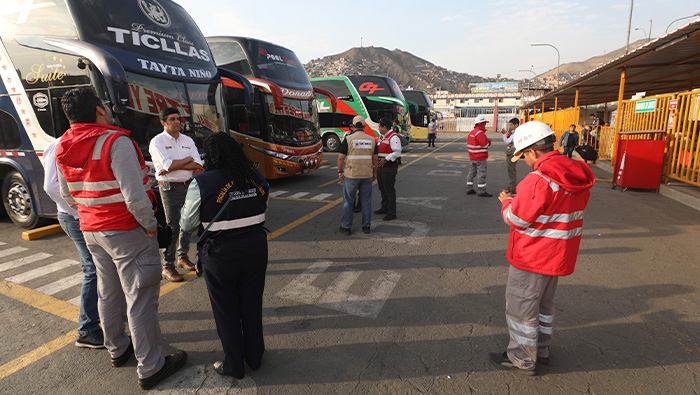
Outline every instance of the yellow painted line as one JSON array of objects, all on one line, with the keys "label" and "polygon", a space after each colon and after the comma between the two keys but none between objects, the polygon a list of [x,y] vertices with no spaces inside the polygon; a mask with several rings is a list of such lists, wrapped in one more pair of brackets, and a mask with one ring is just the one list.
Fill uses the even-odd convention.
[{"label": "yellow painted line", "polygon": [[343,181],[340,179],[334,179],[330,181],[325,183],[318,186],[317,187],[319,188],[324,187],[333,183],[340,183]]},{"label": "yellow painted line", "polygon": [[22,238],[29,241],[37,239],[51,235],[64,232],[59,223],[51,225],[35,229],[24,231],[22,234]]},{"label": "yellow painted line", "polygon": [[180,282],[169,282],[161,286],[160,291],[160,297],[184,285],[193,279],[197,277],[195,271],[191,271],[183,275],[184,281]]},{"label": "yellow painted line", "polygon": [[285,200],[291,201],[310,202],[333,203],[331,202],[334,202],[329,200],[311,199],[296,198],[276,197],[270,197],[270,199]]},{"label": "yellow painted line", "polygon": [[78,323],[79,307],[71,304],[67,302],[39,292],[27,287],[3,280],[0,283],[0,293],[11,298],[35,308],[57,316],[64,319]]},{"label": "yellow painted line", "polygon": [[328,160],[324,160],[319,164],[322,165],[326,165],[330,162]]},{"label": "yellow painted line", "polygon": [[0,380],[1,380],[22,369],[58,350],[76,341],[76,336],[75,332],[71,331],[11,361],[1,366],[0,367]]},{"label": "yellow painted line", "polygon": [[304,216],[296,220],[291,223],[280,228],[268,234],[267,239],[271,240],[302,224],[307,221],[313,218],[334,207],[343,202],[343,198],[341,197],[316,210],[311,213]]}]

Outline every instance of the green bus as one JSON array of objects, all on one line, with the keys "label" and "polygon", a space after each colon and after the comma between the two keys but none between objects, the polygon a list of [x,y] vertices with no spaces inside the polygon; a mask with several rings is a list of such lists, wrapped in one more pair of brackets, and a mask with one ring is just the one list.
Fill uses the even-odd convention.
[{"label": "green bus", "polygon": [[311,83],[314,88],[319,88],[331,92],[337,99],[337,111],[333,113],[328,99],[317,99],[320,130],[324,148],[328,151],[334,152],[339,150],[341,142],[349,131],[348,127],[355,116],[360,115],[366,119],[365,133],[379,139],[378,122],[383,117],[398,121],[402,130],[400,134],[403,147],[410,142],[410,130],[409,107],[396,82],[387,76],[363,75],[349,75],[320,78],[312,78]]}]

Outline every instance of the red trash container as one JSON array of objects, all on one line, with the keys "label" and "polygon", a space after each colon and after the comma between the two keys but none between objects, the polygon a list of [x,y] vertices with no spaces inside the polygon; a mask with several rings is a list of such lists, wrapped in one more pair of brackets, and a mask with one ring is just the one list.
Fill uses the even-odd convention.
[{"label": "red trash container", "polygon": [[624,188],[655,189],[658,194],[661,180],[664,158],[666,131],[651,130],[653,131],[623,132],[618,133],[619,138],[617,148],[616,160],[612,183],[613,189],[617,186]]}]

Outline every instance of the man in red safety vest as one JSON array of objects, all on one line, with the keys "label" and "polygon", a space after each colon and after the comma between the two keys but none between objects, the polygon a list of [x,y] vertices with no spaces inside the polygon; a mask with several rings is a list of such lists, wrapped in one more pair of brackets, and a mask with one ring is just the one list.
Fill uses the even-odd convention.
[{"label": "man in red safety vest", "polygon": [[[104,344],[111,356],[113,367],[122,366],[135,354],[138,361],[137,370],[139,386],[143,389],[149,389],[182,367],[188,356],[182,351],[162,357],[162,338],[159,325],[158,308],[161,274],[158,245],[154,237],[157,225],[151,200],[147,193],[150,188],[144,159],[138,146],[129,136],[129,131],[112,125],[112,116],[109,108],[97,95],[92,86],[70,89],[62,98],[62,107],[72,127],[64,133],[56,150],[61,195],[65,201],[79,212],[80,225],[88,249],[93,256],[98,278],[98,308],[104,334]],[[124,315],[128,317],[131,339],[125,334]]]},{"label": "man in red safety vest", "polygon": [[483,197],[489,197],[493,196],[486,191],[486,177],[487,171],[488,149],[492,143],[486,136],[486,125],[488,121],[483,115],[478,115],[475,120],[475,127],[468,136],[467,145],[470,161],[470,169],[467,178],[466,190],[467,195],[475,194],[477,193],[474,189],[474,178],[476,177],[477,183],[478,196]]},{"label": "man in red safety vest", "polygon": [[402,154],[401,140],[397,132],[392,129],[392,123],[390,119],[384,117],[379,120],[379,130],[381,134],[378,147],[379,167],[377,174],[377,182],[381,195],[381,208],[375,211],[376,214],[385,214],[382,220],[387,221],[396,219],[396,195],[395,184],[398,167],[401,163],[401,152]]},{"label": "man in red safety vest", "polygon": [[584,162],[572,160],[554,150],[555,135],[548,125],[538,121],[530,121],[518,127],[513,134],[516,152],[511,161],[516,161],[523,155],[528,166],[534,169],[517,187],[518,195],[503,191],[499,196],[502,206],[502,218],[511,227],[507,253],[507,258],[510,263],[506,291],[506,317],[510,340],[506,352],[490,354],[490,361],[500,368],[513,370],[530,375],[535,374],[536,363],[548,365],[553,329],[554,311],[554,298],[559,277],[573,274],[580,245],[584,211],[587,205],[595,178],[590,168]]}]

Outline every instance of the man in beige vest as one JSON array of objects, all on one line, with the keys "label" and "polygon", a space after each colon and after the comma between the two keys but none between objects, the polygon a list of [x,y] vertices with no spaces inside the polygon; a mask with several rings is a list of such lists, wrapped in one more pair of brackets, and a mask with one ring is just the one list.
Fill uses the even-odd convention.
[{"label": "man in beige vest", "polygon": [[350,133],[346,135],[345,139],[341,145],[338,158],[338,170],[339,178],[343,180],[343,198],[342,221],[339,231],[350,236],[353,218],[353,209],[358,189],[362,208],[362,232],[370,234],[371,216],[372,182],[376,180],[378,165],[378,150],[375,138],[363,132],[365,128],[365,119],[360,116],[355,116],[349,129]]}]

